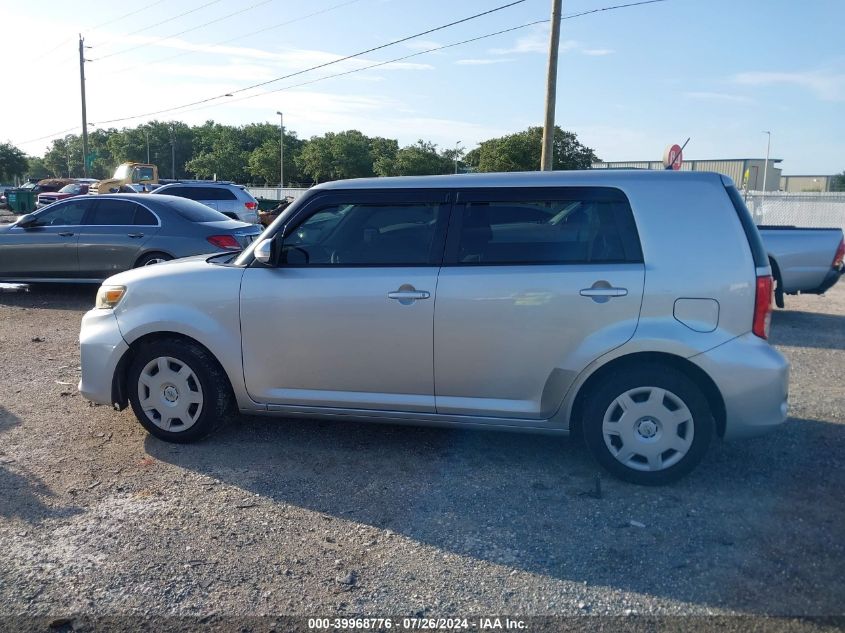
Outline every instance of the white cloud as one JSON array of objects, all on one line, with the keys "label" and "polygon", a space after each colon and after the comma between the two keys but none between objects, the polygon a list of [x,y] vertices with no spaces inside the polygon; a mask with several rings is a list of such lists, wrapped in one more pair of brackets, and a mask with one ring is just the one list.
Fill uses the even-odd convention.
[{"label": "white cloud", "polygon": [[601,48],[594,49],[582,49],[581,53],[588,56],[606,56],[615,53],[615,49]]},{"label": "white cloud", "polygon": [[736,84],[755,86],[790,85],[802,88],[810,91],[819,99],[827,101],[845,101],[845,74],[840,71],[833,71],[815,70],[800,72],[745,72],[734,75],[733,80]]},{"label": "white cloud", "polygon": [[414,51],[424,51],[442,46],[444,45],[440,42],[429,40],[411,40],[402,43],[401,46]]},{"label": "white cloud", "polygon": [[453,62],[458,65],[476,66],[481,65],[487,65],[503,63],[514,62],[514,58],[487,58],[479,59],[472,58],[468,59],[460,59]]},{"label": "white cloud", "polygon": [[727,93],[700,91],[698,92],[685,92],[684,96],[691,99],[709,101],[717,101],[737,103],[746,103],[754,101],[746,96]]}]

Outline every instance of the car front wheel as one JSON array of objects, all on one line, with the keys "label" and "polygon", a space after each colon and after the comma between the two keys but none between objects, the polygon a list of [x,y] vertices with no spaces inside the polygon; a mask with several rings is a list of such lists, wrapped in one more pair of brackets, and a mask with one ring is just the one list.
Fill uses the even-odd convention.
[{"label": "car front wheel", "polygon": [[702,459],[712,439],[715,422],[706,398],[694,381],[677,369],[656,365],[646,365],[614,374],[592,391],[588,398],[583,423],[585,443],[598,462],[618,478],[634,483],[652,485],[670,483],[689,473]]},{"label": "car front wheel", "polygon": [[232,400],[230,387],[222,369],[204,348],[186,341],[174,339],[162,339],[142,347],[130,365],[128,376],[129,399],[135,415],[148,432],[161,439],[173,442],[191,442],[207,435],[227,418]]}]

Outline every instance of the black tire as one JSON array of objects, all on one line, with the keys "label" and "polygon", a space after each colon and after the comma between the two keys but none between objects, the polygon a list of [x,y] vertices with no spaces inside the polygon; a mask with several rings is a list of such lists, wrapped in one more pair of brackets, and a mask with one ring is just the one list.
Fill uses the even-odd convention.
[{"label": "black tire", "polygon": [[[232,413],[234,399],[227,376],[219,364],[207,350],[197,344],[179,338],[164,338],[143,346],[135,356],[129,367],[127,375],[127,389],[131,406],[136,417],[148,432],[158,438],[169,442],[186,443],[201,439],[225,423]],[[167,357],[175,360],[174,366],[181,364],[188,367],[195,377],[194,385],[202,398],[202,403],[195,421],[186,420],[187,423],[176,424],[174,430],[167,430],[157,425],[144,410],[141,404],[139,378],[147,365],[159,358]],[[157,411],[150,413],[155,419]]]},{"label": "black tire", "polygon": [[[586,445],[597,462],[619,479],[641,485],[661,485],[673,482],[688,474],[700,462],[711,443],[715,427],[715,421],[704,393],[691,378],[678,369],[653,363],[630,366],[611,375],[591,390],[587,397],[582,424],[582,432]],[[680,399],[691,415],[691,419],[681,424],[675,432],[679,435],[683,432],[682,440],[692,430],[692,440],[687,451],[679,460],[665,468],[656,470],[640,470],[618,460],[606,443],[603,428],[606,413],[611,421],[623,409],[617,408],[614,413],[608,411],[617,399],[631,390],[640,389],[645,390],[649,387],[659,388]],[[633,449],[644,445],[636,442],[650,442],[650,439],[643,440],[634,426],[638,422],[632,421],[630,431]],[[619,419],[618,423],[628,429],[628,420]],[[675,453],[670,448],[668,460],[672,460]],[[661,424],[657,433],[667,432]],[[642,455],[635,455],[636,459],[647,459]],[[621,447],[614,447],[621,453]]]},{"label": "black tire", "polygon": [[138,259],[133,268],[137,268],[149,265],[153,265],[162,261],[169,261],[174,259],[171,255],[161,252],[152,252],[144,255]]}]

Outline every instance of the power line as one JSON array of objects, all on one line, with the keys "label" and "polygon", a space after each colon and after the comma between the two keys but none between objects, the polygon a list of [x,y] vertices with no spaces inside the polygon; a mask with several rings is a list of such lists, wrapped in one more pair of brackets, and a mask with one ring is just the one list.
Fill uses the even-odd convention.
[{"label": "power line", "polygon": [[413,39],[463,23],[525,2],[525,0],[513,0],[513,1],[486,11],[411,35],[327,62],[320,64],[286,75],[238,89],[223,94],[160,110],[102,121],[100,123],[105,124],[119,122],[161,114],[209,102],[296,76],[345,61]]},{"label": "power line", "polygon": [[[317,83],[325,80],[348,75],[407,60],[419,56],[479,41],[541,24],[550,22],[550,19],[541,19],[490,33],[408,54],[388,60],[371,64],[367,66],[320,77],[307,81],[260,93],[246,96],[224,102],[211,104],[185,110],[183,112],[191,112],[212,107],[226,105]],[[561,21],[578,18],[595,13],[668,1],[666,0],[642,0],[642,1],[593,9],[561,17]]]},{"label": "power line", "polygon": [[135,45],[124,49],[106,54],[91,61],[97,61],[136,50],[148,46],[189,33],[238,15],[245,13],[258,7],[274,1],[275,0],[262,0],[247,7],[217,18],[170,35],[161,37],[152,41]]},{"label": "power line", "polygon": [[[361,0],[347,0],[347,1],[313,12],[241,35],[216,42],[205,46],[212,47],[219,46],[244,39],[264,32],[285,26],[341,8],[356,3],[363,1]],[[136,69],[140,67],[172,60],[188,55],[204,51],[190,50],[186,50],[178,53],[153,60],[149,62],[134,64],[105,75],[106,77]]]}]

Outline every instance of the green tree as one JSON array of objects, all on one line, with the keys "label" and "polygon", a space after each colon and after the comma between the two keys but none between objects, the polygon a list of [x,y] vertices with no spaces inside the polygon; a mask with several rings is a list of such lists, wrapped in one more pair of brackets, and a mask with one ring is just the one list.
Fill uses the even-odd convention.
[{"label": "green tree", "polygon": [[845,192],[845,170],[843,172],[834,176],[831,181],[831,191],[840,192]]},{"label": "green tree", "polygon": [[436,145],[419,139],[416,144],[402,148],[397,153],[395,161],[395,170],[397,175],[430,175],[450,173],[453,169],[453,161],[438,153]]},{"label": "green tree", "polygon": [[39,157],[27,157],[28,165],[25,175],[27,177],[41,179],[49,177],[51,175],[44,162],[44,159]]},{"label": "green tree", "polygon": [[10,143],[0,143],[0,181],[8,181],[21,176],[26,172],[28,165],[28,161],[26,156],[23,151]]},{"label": "green tree", "polygon": [[382,176],[393,176],[397,175],[395,163],[397,154],[399,149],[397,140],[380,137],[374,137],[370,139],[370,152],[373,163],[373,171],[375,175]]},{"label": "green tree", "polygon": [[[482,172],[505,172],[538,170],[540,166],[542,135],[542,127],[531,127],[524,131],[482,142],[479,148],[467,154],[467,162]],[[598,160],[593,150],[581,144],[574,133],[556,127],[553,144],[553,170],[589,169],[592,163]]]},{"label": "green tree", "polygon": [[316,182],[350,178],[365,177],[374,175],[369,139],[358,130],[350,130],[339,133],[328,133],[320,137],[315,136],[306,142],[296,162],[302,173]]},{"label": "green tree", "polygon": [[[280,173],[280,147],[278,129],[276,129],[276,137],[266,140],[258,147],[249,153],[247,170],[249,174],[266,185],[278,184]],[[297,138],[295,132],[285,132],[284,168],[285,183],[298,182],[300,178],[296,164],[296,158],[302,150],[303,142]]]}]

